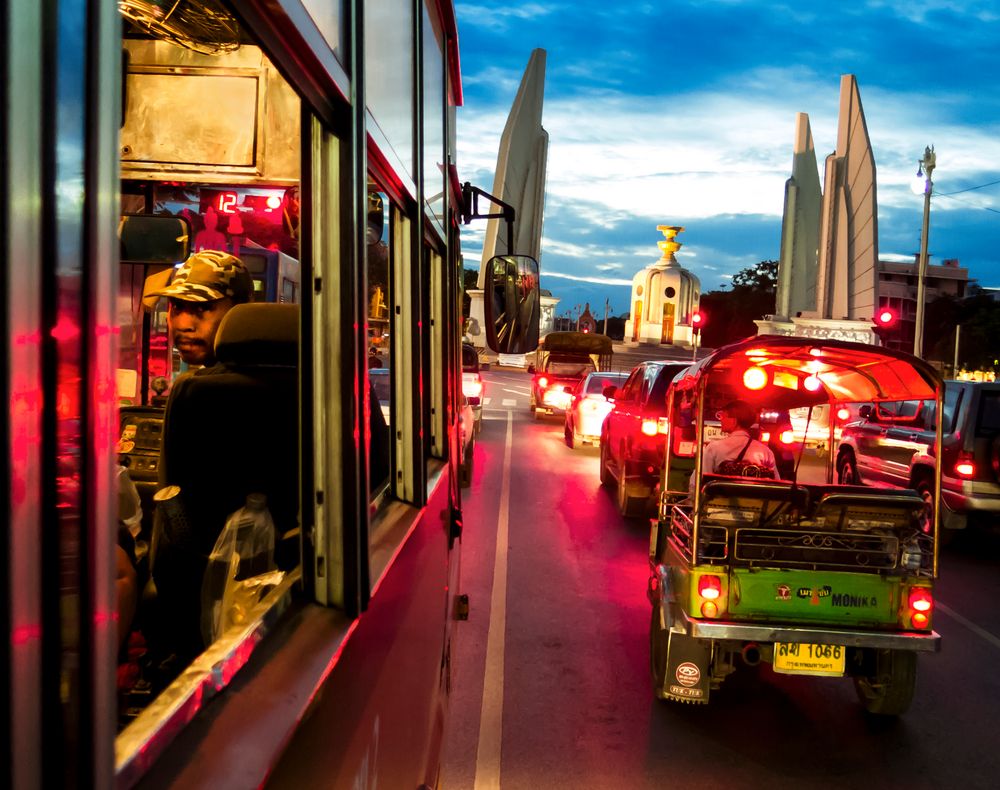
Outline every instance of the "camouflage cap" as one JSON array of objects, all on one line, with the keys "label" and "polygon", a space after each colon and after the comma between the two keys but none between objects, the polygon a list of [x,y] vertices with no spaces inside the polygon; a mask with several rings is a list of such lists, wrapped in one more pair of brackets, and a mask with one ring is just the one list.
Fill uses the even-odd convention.
[{"label": "camouflage cap", "polygon": [[247,269],[240,259],[228,253],[215,250],[203,250],[190,255],[183,265],[176,269],[168,286],[148,295],[153,296],[164,296],[194,302],[208,302],[228,297],[238,304],[252,301],[253,281]]}]

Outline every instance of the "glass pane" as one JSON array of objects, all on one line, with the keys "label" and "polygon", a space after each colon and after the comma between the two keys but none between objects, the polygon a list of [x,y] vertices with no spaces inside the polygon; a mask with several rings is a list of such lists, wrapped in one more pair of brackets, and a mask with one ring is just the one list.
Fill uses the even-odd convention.
[{"label": "glass pane", "polygon": [[304,6],[331,48],[340,63],[344,65],[345,37],[345,29],[344,6],[342,0],[302,0]]},{"label": "glass pane", "polygon": [[408,0],[373,0],[364,5],[365,21],[365,49],[366,105],[411,179],[414,173],[413,119],[414,109],[413,84],[413,32],[414,26],[413,3]]},{"label": "glass pane", "polygon": [[391,443],[393,416],[392,356],[390,311],[389,271],[390,259],[388,211],[389,205],[387,194],[379,191],[376,184],[370,180],[368,198],[369,212],[366,259],[368,291],[368,362],[370,387],[369,440],[369,470],[370,494],[373,499],[388,487],[391,465]]},{"label": "glass pane", "polygon": [[444,196],[447,174],[444,156],[444,60],[440,34],[434,27],[425,6],[423,12],[424,25],[423,32],[423,118],[424,150],[423,155],[424,177],[424,199],[433,215],[443,220]]}]

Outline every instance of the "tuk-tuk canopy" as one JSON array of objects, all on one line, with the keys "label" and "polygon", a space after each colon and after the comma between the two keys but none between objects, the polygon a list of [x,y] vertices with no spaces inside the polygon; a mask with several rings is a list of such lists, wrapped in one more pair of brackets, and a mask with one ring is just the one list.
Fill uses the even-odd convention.
[{"label": "tuk-tuk canopy", "polygon": [[[924,361],[905,353],[886,348],[853,342],[792,336],[759,335],[718,349],[691,366],[674,385],[681,389],[694,389],[707,376],[711,382],[728,381],[731,390],[751,389],[746,382],[761,383],[769,392],[771,405],[777,407],[810,401],[817,403],[830,402],[853,403],[875,401],[920,400],[936,398],[941,379],[935,369]],[[747,379],[747,373],[753,367],[762,372],[752,372]]]},{"label": "tuk-tuk canopy", "polygon": [[547,352],[566,352],[590,354],[607,355],[612,353],[612,342],[610,337],[601,334],[570,331],[549,332],[542,340],[540,348]]}]

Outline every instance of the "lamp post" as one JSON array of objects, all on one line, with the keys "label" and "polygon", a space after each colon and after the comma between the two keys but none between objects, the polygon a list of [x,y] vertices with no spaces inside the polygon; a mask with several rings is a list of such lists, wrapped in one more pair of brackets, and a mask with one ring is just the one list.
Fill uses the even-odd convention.
[{"label": "lamp post", "polygon": [[917,176],[913,183],[914,192],[924,194],[924,202],[917,281],[916,311],[913,355],[922,358],[925,305],[925,281],[928,262],[928,245],[930,202],[933,187],[932,173],[936,165],[936,156],[933,146],[925,147],[924,157],[919,161]]}]

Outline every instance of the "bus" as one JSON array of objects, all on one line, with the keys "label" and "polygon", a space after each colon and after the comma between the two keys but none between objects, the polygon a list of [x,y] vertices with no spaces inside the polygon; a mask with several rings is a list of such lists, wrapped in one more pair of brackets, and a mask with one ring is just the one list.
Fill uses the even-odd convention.
[{"label": "bus", "polygon": [[[57,3],[5,3],[0,28],[3,62],[0,300],[4,350],[0,381],[8,406],[1,417],[4,588],[3,707],[8,735],[2,771],[8,787],[415,787],[435,785],[450,684],[455,623],[468,613],[460,584],[461,506],[457,412],[461,396],[461,189],[455,164],[455,116],[462,97],[454,3],[444,0],[239,0],[63,0]],[[277,567],[229,627],[189,655],[164,636],[164,588],[150,581],[158,530],[180,517],[192,531],[253,472],[267,471]],[[255,280],[254,298],[225,331],[234,372],[217,378],[215,410],[206,410],[169,336],[156,285],[198,249],[227,252],[244,260]],[[134,528],[136,611],[128,618],[118,598],[121,479],[134,483],[142,510]],[[202,472],[163,495],[161,466],[169,452]],[[373,348],[389,373],[388,404],[373,399],[367,371]],[[267,382],[263,401],[247,382]],[[202,578],[179,579],[197,594]],[[376,437],[373,414],[387,419]]]}]

